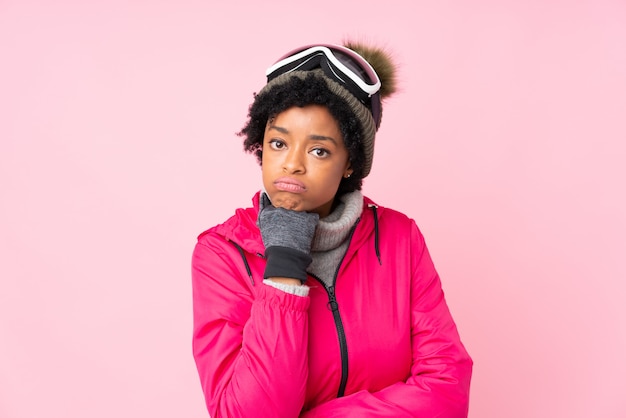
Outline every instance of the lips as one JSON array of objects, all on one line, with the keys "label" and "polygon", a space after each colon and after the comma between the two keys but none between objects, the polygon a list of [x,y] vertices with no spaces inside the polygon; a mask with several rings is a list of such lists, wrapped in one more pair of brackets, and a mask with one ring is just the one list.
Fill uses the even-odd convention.
[{"label": "lips", "polygon": [[288,177],[281,177],[273,182],[273,183],[277,190],[293,193],[302,193],[306,191],[305,184],[295,179]]}]

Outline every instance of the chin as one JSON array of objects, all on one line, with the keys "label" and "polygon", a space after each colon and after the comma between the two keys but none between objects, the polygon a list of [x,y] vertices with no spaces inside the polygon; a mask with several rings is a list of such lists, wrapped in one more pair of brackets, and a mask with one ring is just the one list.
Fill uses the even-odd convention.
[{"label": "chin", "polygon": [[293,210],[303,211],[310,210],[304,201],[296,195],[285,195],[282,193],[275,193],[270,195],[270,199],[273,205],[277,207],[282,207],[286,209]]}]

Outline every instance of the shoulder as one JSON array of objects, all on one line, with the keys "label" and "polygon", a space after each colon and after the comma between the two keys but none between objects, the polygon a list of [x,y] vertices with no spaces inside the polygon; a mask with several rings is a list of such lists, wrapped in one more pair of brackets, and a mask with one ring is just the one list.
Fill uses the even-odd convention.
[{"label": "shoulder", "polygon": [[[231,241],[249,252],[259,252],[259,246],[261,242],[260,232],[256,224],[258,212],[258,207],[255,203],[252,207],[237,209],[233,215],[225,221],[202,232],[197,238],[200,245],[215,246],[221,247],[224,242]],[[258,193],[253,197],[253,202],[258,201]]]},{"label": "shoulder", "polygon": [[237,208],[235,213],[223,222],[209,228],[200,233],[197,238],[199,242],[209,239],[214,236],[221,236],[225,238],[230,238],[234,231],[241,228],[242,226],[250,223],[249,219],[253,217],[256,218],[256,213],[252,213],[253,208]]},{"label": "shoulder", "polygon": [[419,227],[414,219],[403,212],[387,207],[378,204],[368,197],[364,197],[364,202],[363,219],[366,226],[374,229],[378,228],[378,232],[380,236],[393,241],[405,241],[412,242],[420,247],[425,245],[424,237]]},{"label": "shoulder", "polygon": [[199,235],[192,253],[192,275],[195,281],[219,281],[226,277],[238,277],[243,285],[248,275],[245,269],[246,259],[244,252],[256,254],[262,243],[258,229],[250,220],[252,208],[237,209],[235,214],[224,222],[206,230]]},{"label": "shoulder", "polygon": [[394,209],[378,204],[368,197],[364,197],[364,211],[363,209],[364,216],[371,217],[377,217],[377,221],[389,225],[396,227],[406,227],[411,225],[415,225],[415,221],[404,213]]}]

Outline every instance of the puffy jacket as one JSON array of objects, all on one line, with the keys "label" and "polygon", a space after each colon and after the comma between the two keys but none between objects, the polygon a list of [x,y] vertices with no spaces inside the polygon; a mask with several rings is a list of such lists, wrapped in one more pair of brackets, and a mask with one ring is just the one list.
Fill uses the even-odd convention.
[{"label": "puffy jacket", "polygon": [[265,264],[263,243],[257,225],[258,193],[251,208],[237,210],[233,218],[199,235],[192,260],[193,302],[194,311],[193,350],[210,417],[389,417],[458,418],[467,416],[472,361],[462,344],[446,303],[439,279],[421,234],[414,221],[399,212],[377,206],[365,197],[363,213],[351,233],[349,247],[338,269],[334,287],[327,287],[313,277],[308,277],[309,295],[304,297],[283,292],[262,282]]}]

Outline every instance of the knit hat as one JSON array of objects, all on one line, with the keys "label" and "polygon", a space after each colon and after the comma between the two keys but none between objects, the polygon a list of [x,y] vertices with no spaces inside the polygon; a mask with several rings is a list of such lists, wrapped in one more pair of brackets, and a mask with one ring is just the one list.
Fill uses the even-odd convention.
[{"label": "knit hat", "polygon": [[302,47],[288,53],[267,70],[268,82],[258,94],[260,96],[270,93],[274,87],[284,84],[294,77],[303,79],[310,74],[324,80],[330,92],[342,99],[352,110],[359,122],[362,134],[362,144],[364,155],[363,179],[370,173],[373,158],[375,137],[382,118],[382,99],[389,97],[396,91],[396,70],[390,56],[380,48],[366,46],[362,44],[348,42],[343,46],[322,44]]}]

